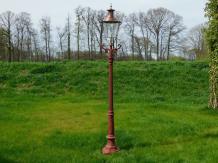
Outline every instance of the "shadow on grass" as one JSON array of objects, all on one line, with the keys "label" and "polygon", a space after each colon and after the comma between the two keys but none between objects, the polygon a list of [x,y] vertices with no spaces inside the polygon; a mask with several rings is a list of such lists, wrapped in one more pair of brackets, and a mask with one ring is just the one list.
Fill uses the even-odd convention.
[{"label": "shadow on grass", "polygon": [[207,134],[203,135],[203,138],[218,138],[218,133],[206,133]]},{"label": "shadow on grass", "polygon": [[122,130],[118,130],[116,133],[117,140],[118,146],[121,150],[127,150],[127,151],[132,149],[135,148],[144,148],[151,147],[152,144],[149,142],[145,142],[137,137],[137,136],[133,133],[126,132]]},{"label": "shadow on grass", "polygon": [[[74,150],[79,148],[83,150],[100,149],[107,143],[106,135],[108,134],[104,133],[79,133],[65,132],[57,130],[52,132],[49,136],[44,139],[44,144],[51,147],[56,147],[61,148],[70,149]],[[129,133],[122,130],[117,130],[116,133],[116,142],[118,147],[122,150],[131,150],[132,148],[139,147],[150,147],[151,145],[150,143],[141,141],[135,137],[133,133]]]},{"label": "shadow on grass", "polygon": [[44,144],[49,146],[51,147],[55,147],[67,149],[73,149],[71,150],[77,149],[79,148],[84,150],[97,149],[99,148],[100,149],[103,145],[105,137],[102,133],[79,133],[65,132],[57,130],[55,131],[53,131],[49,136],[44,139]]},{"label": "shadow on grass", "polygon": [[[107,133],[96,132],[98,133],[76,133],[60,131],[58,130],[54,130],[49,136],[44,139],[44,143],[45,145],[50,147],[66,149],[73,150],[77,150],[79,149],[85,151],[90,151],[100,149],[107,143],[106,134]],[[139,138],[135,133],[127,132],[123,130],[117,130],[116,133],[116,142],[118,147],[123,151],[128,151],[133,149],[134,148],[150,148],[153,146],[159,146],[172,145],[185,143],[189,143],[195,140],[195,138],[188,138],[184,139],[176,140],[165,140],[161,142],[153,144],[148,140],[146,141]],[[207,133],[203,135],[198,135],[196,138],[200,139],[211,138],[218,138],[218,133]],[[0,162],[4,162],[2,161],[0,160]]]},{"label": "shadow on grass", "polygon": [[202,113],[211,115],[212,116],[218,116],[218,110],[216,109],[215,109],[205,106],[206,107],[202,107],[200,110]]},{"label": "shadow on grass", "polygon": [[134,140],[134,137],[133,137],[128,133],[122,130],[118,130],[116,133],[116,137],[117,145],[118,145],[120,149],[125,150],[129,150],[134,147],[134,144],[136,140]]},{"label": "shadow on grass", "polygon": [[0,163],[17,163],[17,162],[4,158],[1,156],[0,157]]}]

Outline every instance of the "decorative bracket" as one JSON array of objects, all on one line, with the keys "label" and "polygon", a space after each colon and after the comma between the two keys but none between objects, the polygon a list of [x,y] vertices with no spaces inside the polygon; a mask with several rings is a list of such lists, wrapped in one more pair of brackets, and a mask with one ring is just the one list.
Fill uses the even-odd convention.
[{"label": "decorative bracket", "polygon": [[119,43],[117,48],[111,48],[113,49],[107,48],[105,48],[104,44],[102,44],[100,45],[101,49],[102,49],[106,52],[104,53],[108,53],[109,50],[113,50],[111,51],[116,52],[123,47],[122,46],[121,43],[120,45]]}]

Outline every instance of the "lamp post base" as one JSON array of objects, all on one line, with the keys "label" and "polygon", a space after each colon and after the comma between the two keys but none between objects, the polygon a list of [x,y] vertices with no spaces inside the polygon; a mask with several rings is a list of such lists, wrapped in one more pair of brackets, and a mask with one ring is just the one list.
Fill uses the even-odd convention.
[{"label": "lamp post base", "polygon": [[116,146],[107,145],[102,149],[102,153],[106,155],[108,155],[118,152],[120,149]]}]

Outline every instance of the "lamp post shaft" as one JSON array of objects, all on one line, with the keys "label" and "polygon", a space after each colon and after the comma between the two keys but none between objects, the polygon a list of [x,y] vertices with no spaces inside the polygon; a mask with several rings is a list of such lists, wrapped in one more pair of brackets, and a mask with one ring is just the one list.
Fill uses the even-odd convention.
[{"label": "lamp post shaft", "polygon": [[113,46],[114,45],[110,44],[110,49],[108,49],[109,53],[108,58],[109,68],[108,66],[109,72],[109,79],[108,97],[109,106],[108,117],[108,131],[107,140],[107,144],[102,150],[103,154],[111,154],[115,152],[119,151],[119,149],[116,145],[115,140],[114,123],[114,119],[113,104],[113,53],[114,51]]}]

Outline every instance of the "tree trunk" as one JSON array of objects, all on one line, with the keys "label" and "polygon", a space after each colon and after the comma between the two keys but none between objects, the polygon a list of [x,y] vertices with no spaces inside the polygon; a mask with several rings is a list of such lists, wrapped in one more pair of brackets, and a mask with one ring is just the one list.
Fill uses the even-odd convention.
[{"label": "tree trunk", "polygon": [[70,33],[68,33],[68,60],[72,59],[71,58],[71,54],[70,41]]},{"label": "tree trunk", "polygon": [[131,39],[132,43],[131,42],[132,46],[131,49],[132,47],[132,58],[134,61],[134,52],[135,54],[134,47],[135,49],[134,44],[134,29],[132,32],[131,38],[132,37]]},{"label": "tree trunk", "polygon": [[212,60],[211,62],[210,67],[210,92],[209,103],[209,107],[213,108],[214,109],[218,108],[218,93],[217,89],[218,89],[218,63],[217,61],[213,61],[216,59]]},{"label": "tree trunk", "polygon": [[167,59],[168,61],[170,56],[170,52],[171,40],[171,31],[169,35],[168,41],[167,54]]},{"label": "tree trunk", "polygon": [[91,61],[91,54],[90,41],[90,28],[88,23],[87,28],[87,42],[88,48],[89,58]]},{"label": "tree trunk", "polygon": [[103,23],[101,23],[100,36],[100,54],[103,59],[103,53],[102,46],[101,46],[103,43]]},{"label": "tree trunk", "polygon": [[67,35],[68,39],[68,60],[72,59],[71,58],[71,49],[70,45],[71,43],[71,39],[70,26],[70,18],[68,15],[67,23],[67,27],[68,37]]},{"label": "tree trunk", "polygon": [[156,50],[157,52],[156,51],[157,55],[157,62],[159,59],[159,34],[157,34],[156,41]]},{"label": "tree trunk", "polygon": [[79,61],[80,55],[80,19],[78,16],[78,21],[77,34],[77,58]]},{"label": "tree trunk", "polygon": [[12,60],[12,50],[11,45],[12,47],[11,40],[11,31],[9,27],[8,32],[8,54],[9,52],[8,62],[11,62]]}]

